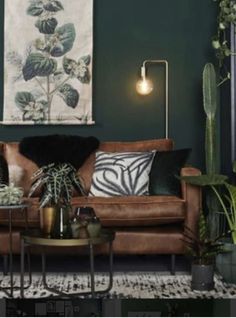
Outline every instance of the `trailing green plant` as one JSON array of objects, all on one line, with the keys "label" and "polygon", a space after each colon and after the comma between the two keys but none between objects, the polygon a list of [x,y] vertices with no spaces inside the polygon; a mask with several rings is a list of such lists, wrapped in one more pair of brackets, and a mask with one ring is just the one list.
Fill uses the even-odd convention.
[{"label": "trailing green plant", "polygon": [[14,184],[10,184],[9,186],[5,185],[0,185],[0,205],[6,206],[13,205],[18,205],[22,203],[22,200],[24,192],[23,189],[18,187],[14,186]]},{"label": "trailing green plant", "polygon": [[30,198],[37,189],[42,188],[42,195],[40,201],[40,208],[47,206],[61,206],[59,205],[69,206],[70,204],[74,188],[80,195],[85,195],[82,184],[81,177],[79,177],[75,168],[71,164],[67,163],[57,164],[52,164],[44,166],[34,173],[32,177],[34,181],[33,182],[29,194]]},{"label": "trailing green plant", "polygon": [[220,84],[222,84],[229,79],[231,76],[226,64],[226,59],[235,54],[236,53],[231,51],[229,40],[230,36],[228,34],[230,30],[231,24],[236,25],[236,0],[212,0],[218,3],[219,7],[219,12],[217,20],[217,31],[215,35],[212,40],[212,45],[216,52],[216,56],[218,60],[220,72]]},{"label": "trailing green plant", "polygon": [[197,236],[190,228],[186,227],[185,228],[183,241],[185,242],[187,249],[188,254],[194,259],[194,262],[200,265],[205,265],[212,264],[216,256],[220,253],[226,252],[223,246],[223,243],[218,242],[224,235],[219,236],[214,239],[209,238],[209,234],[206,220],[204,216],[203,211],[200,216],[199,223],[199,232]]},{"label": "trailing green plant", "polygon": [[90,73],[88,67],[91,61],[91,56],[87,55],[75,60],[65,55],[72,50],[76,37],[76,31],[73,23],[69,23],[59,26],[58,16],[64,8],[60,0],[30,0],[27,10],[27,14],[36,20],[34,26],[40,34],[36,39],[35,38],[27,49],[27,56],[24,60],[13,51],[8,57],[11,63],[16,65],[21,72],[19,78],[23,77],[26,82],[31,81],[35,81],[36,89],[26,90],[17,92],[15,98],[16,106],[21,110],[23,119],[27,121],[32,121],[35,123],[41,123],[47,121],[51,122],[51,113],[53,100],[56,95],[60,97],[68,107],[73,108],[77,107],[79,101],[80,95],[77,89],[72,86],[73,80],[77,80],[84,84],[90,83]]},{"label": "trailing green plant", "polygon": [[[236,186],[228,182],[228,177],[223,175],[200,175],[202,176],[184,177],[180,179],[191,184],[203,187],[210,187],[217,199],[221,208],[222,208],[226,218],[231,234],[233,243],[236,244]],[[235,168],[236,164],[234,162],[233,167],[234,172],[236,172]]]}]

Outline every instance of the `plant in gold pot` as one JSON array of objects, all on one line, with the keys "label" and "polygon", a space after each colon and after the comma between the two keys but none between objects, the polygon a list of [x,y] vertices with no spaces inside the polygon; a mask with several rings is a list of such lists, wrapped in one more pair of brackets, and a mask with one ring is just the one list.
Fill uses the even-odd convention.
[{"label": "plant in gold pot", "polygon": [[41,228],[45,234],[50,235],[52,234],[56,237],[67,237],[69,233],[69,212],[71,209],[71,200],[74,189],[81,195],[85,195],[81,180],[77,173],[76,169],[70,163],[62,163],[60,164],[50,164],[42,167],[32,175],[33,181],[29,195],[31,197],[36,190],[40,188],[42,189],[39,206],[40,206],[40,220]]}]

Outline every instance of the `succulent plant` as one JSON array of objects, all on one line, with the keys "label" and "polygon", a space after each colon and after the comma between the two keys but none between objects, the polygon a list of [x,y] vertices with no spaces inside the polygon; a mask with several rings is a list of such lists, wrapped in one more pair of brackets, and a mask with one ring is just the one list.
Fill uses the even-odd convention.
[{"label": "succulent plant", "polygon": [[5,185],[0,185],[0,205],[5,205],[7,206],[12,205],[16,205],[21,204],[23,195],[24,193],[23,189],[18,187],[14,186],[14,184],[10,184],[9,186]]}]

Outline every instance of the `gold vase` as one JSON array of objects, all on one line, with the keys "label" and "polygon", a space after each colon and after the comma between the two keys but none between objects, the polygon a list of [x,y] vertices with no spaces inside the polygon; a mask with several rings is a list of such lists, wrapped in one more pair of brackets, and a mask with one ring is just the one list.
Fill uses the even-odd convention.
[{"label": "gold vase", "polygon": [[45,207],[40,209],[40,228],[41,230],[45,235],[50,237],[52,233],[54,227],[57,210],[59,208],[55,207]]}]

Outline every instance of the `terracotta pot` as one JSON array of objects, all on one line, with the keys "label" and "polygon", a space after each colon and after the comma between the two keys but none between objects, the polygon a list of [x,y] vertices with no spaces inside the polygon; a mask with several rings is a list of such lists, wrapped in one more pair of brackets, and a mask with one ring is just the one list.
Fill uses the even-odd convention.
[{"label": "terracotta pot", "polygon": [[58,208],[56,207],[45,207],[40,209],[40,228],[45,235],[50,236],[51,236],[54,227],[56,215]]}]

